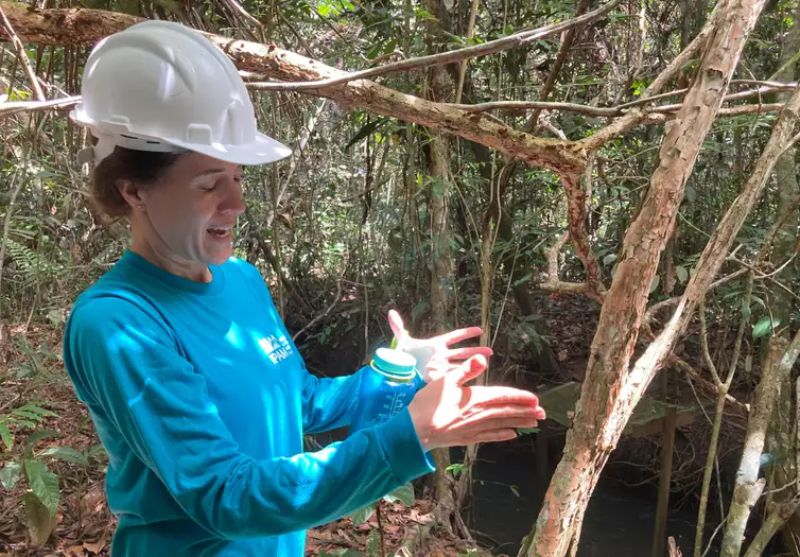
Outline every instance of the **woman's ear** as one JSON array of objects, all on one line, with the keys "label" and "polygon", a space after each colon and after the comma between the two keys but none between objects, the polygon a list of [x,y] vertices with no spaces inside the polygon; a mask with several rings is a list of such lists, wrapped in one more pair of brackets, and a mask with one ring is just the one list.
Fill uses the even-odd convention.
[{"label": "woman's ear", "polygon": [[119,179],[116,184],[118,190],[122,198],[129,204],[132,209],[144,209],[145,205],[145,202],[143,189],[134,182],[130,180]]}]

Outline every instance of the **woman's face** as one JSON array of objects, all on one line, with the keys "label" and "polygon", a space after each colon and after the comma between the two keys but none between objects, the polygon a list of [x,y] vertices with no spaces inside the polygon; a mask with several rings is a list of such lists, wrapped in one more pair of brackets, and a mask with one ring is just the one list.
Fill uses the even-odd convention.
[{"label": "woman's face", "polygon": [[179,157],[168,169],[159,181],[149,187],[135,189],[139,204],[132,203],[131,219],[134,251],[171,272],[197,280],[207,280],[207,265],[221,264],[232,255],[232,232],[238,218],[245,210],[242,195],[242,169],[239,165],[222,161],[196,153],[188,153]]}]

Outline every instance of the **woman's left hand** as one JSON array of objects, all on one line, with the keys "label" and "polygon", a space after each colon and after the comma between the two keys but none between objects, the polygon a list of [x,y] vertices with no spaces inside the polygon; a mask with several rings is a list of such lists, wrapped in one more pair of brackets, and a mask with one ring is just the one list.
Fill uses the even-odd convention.
[{"label": "woman's left hand", "polygon": [[388,314],[388,320],[397,342],[396,347],[414,356],[417,360],[417,368],[425,381],[429,382],[437,379],[449,371],[453,370],[465,361],[473,356],[480,355],[488,359],[494,353],[489,346],[476,346],[451,349],[451,345],[470,339],[480,337],[483,330],[479,327],[469,327],[456,330],[426,339],[413,338],[405,328],[401,317],[397,311],[391,309]]}]

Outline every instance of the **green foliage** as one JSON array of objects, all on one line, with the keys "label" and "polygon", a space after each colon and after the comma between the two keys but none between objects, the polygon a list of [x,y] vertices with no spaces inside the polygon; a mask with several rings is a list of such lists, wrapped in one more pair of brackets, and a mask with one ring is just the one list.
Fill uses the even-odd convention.
[{"label": "green foliage", "polygon": [[[0,456],[5,462],[0,471],[0,485],[2,489],[11,492],[23,481],[26,488],[20,495],[32,544],[37,548],[46,542],[56,525],[56,515],[60,499],[59,476],[48,467],[48,462],[61,461],[84,470],[91,465],[92,460],[102,454],[96,446],[83,453],[69,446],[53,445],[37,451],[37,447],[43,440],[61,437],[60,433],[42,426],[48,418],[59,418],[58,414],[47,408],[45,403],[33,401],[21,405],[0,416],[0,437],[3,441],[4,451]],[[24,442],[15,445],[15,438],[24,434]]]},{"label": "green foliage", "polygon": [[752,332],[752,336],[754,340],[763,337],[770,335],[778,326],[781,323],[776,319],[767,315],[760,318],[753,327]]}]

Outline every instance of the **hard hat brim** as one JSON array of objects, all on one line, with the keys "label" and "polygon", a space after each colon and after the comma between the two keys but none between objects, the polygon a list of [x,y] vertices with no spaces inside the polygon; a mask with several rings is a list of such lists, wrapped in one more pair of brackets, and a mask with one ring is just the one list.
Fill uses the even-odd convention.
[{"label": "hard hat brim", "polygon": [[241,145],[227,145],[219,143],[205,144],[188,143],[170,138],[164,138],[165,142],[187,150],[200,153],[224,161],[242,165],[256,165],[272,163],[284,159],[292,154],[292,149],[280,142],[257,131],[254,142]]}]

